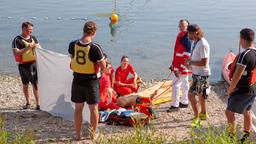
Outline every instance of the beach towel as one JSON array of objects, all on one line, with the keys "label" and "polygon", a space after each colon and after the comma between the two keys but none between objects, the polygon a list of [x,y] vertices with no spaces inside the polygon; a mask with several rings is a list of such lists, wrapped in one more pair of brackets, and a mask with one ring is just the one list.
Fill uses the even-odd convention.
[{"label": "beach towel", "polygon": [[[70,63],[70,60],[69,56],[43,49],[36,49],[37,63],[38,78],[39,92],[41,104],[41,110],[48,112],[53,115],[61,117],[64,119],[73,121],[74,109],[74,103],[71,102],[71,88],[73,76],[72,72],[69,67]],[[89,109],[87,104],[85,105],[83,113],[83,118],[84,122],[89,121]]]}]

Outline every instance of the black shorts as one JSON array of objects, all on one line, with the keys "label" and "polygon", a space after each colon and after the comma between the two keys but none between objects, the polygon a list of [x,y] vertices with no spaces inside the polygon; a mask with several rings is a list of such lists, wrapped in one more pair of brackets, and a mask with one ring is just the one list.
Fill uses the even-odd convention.
[{"label": "black shorts", "polygon": [[201,95],[205,98],[203,99],[207,99],[208,96],[210,92],[210,87],[208,81],[208,77],[210,76],[204,76],[194,75],[193,73],[192,77],[193,81],[191,86],[190,87],[189,91],[190,93],[203,94]]},{"label": "black shorts", "polygon": [[21,79],[22,80],[22,84],[26,85],[29,84],[30,81],[33,85],[36,85],[38,80],[37,74],[37,70],[36,63],[29,63],[27,64],[19,64],[18,67]]},{"label": "black shorts", "polygon": [[237,113],[242,114],[246,111],[251,110],[252,106],[254,102],[255,98],[256,95],[254,94],[233,94],[229,97],[228,101],[227,110],[229,110],[229,111]]},{"label": "black shorts", "polygon": [[87,102],[87,104],[95,104],[99,103],[100,99],[99,81],[99,79],[82,79],[74,78],[72,84],[71,97],[71,101],[75,103],[82,103]]}]

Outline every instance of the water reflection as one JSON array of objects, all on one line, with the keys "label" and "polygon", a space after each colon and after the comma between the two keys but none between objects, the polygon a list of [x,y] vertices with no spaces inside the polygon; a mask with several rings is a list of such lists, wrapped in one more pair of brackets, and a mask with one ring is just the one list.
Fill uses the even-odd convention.
[{"label": "water reflection", "polygon": [[111,20],[109,24],[110,32],[111,36],[114,37],[115,37],[118,31],[118,30],[120,27],[119,23],[112,23]]}]

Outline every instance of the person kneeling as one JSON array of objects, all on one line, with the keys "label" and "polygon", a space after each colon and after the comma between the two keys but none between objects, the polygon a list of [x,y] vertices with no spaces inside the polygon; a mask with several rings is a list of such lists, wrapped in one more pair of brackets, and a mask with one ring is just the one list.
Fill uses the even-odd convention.
[{"label": "person kneeling", "polygon": [[121,107],[116,104],[117,99],[117,95],[115,91],[112,89],[111,84],[111,76],[114,70],[113,69],[111,65],[107,60],[107,56],[108,55],[104,54],[106,63],[107,63],[107,68],[102,75],[100,81],[100,94],[101,102],[100,100],[98,107],[99,105],[99,110],[104,111],[104,110],[113,109],[118,109]]},{"label": "person kneeling", "polygon": [[[130,63],[129,65],[129,60],[128,56],[122,56],[121,61],[121,66],[117,68],[116,72],[115,73],[115,78],[114,89],[118,94],[122,96],[124,95],[128,95],[134,92],[137,93],[140,86],[141,80],[137,75],[137,74],[134,69],[132,65]],[[128,79],[128,75],[131,73],[134,77]]]}]

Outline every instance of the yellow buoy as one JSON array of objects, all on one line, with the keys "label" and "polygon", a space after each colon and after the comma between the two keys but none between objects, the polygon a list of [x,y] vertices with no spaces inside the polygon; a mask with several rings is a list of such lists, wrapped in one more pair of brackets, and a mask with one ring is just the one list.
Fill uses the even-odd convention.
[{"label": "yellow buoy", "polygon": [[119,18],[117,14],[113,13],[111,16],[111,22],[113,23],[117,23]]}]

